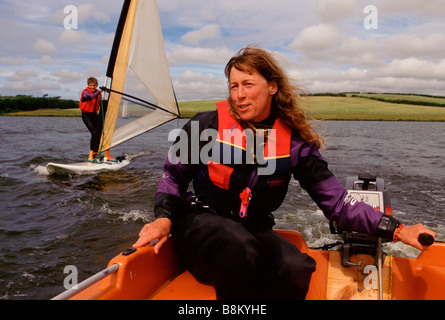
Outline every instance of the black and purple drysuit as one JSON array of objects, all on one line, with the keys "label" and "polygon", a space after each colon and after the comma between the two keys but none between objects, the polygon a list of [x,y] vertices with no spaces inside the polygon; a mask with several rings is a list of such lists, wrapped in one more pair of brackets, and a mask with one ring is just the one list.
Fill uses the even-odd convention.
[{"label": "black and purple drysuit", "polygon": [[[155,216],[172,220],[172,235],[179,254],[189,271],[199,280],[213,283],[218,299],[305,299],[312,273],[315,269],[315,261],[272,231],[274,223],[272,212],[279,208],[287,193],[292,175],[308,193],[329,220],[335,221],[339,227],[391,239],[397,224],[396,220],[375,210],[367,204],[352,200],[345,189],[329,169],[316,144],[304,141],[298,132],[280,124],[273,114],[267,119],[254,126],[258,128],[276,129],[277,143],[274,162],[275,169],[272,174],[258,175],[259,168],[267,165],[266,157],[254,163],[247,163],[245,159],[249,148],[220,136],[225,128],[228,133],[241,129],[237,133],[244,133],[240,125],[232,118],[227,110],[227,102],[218,103],[218,111],[199,113],[184,126],[182,140],[186,137],[186,150],[178,148],[170,152],[163,169],[163,175],[159,182],[155,202]],[[249,187],[251,199],[248,204],[247,216],[240,218],[241,194]],[[207,129],[218,131],[217,139],[202,141],[202,134]],[[191,159],[198,149],[201,155],[198,161]],[[192,192],[188,191],[190,182],[194,182]],[[203,159],[202,150],[209,158]],[[178,137],[174,146],[181,142]],[[180,152],[186,153],[185,157],[181,157]],[[261,144],[254,144],[257,150]],[[244,160],[236,162],[237,157]]]}]

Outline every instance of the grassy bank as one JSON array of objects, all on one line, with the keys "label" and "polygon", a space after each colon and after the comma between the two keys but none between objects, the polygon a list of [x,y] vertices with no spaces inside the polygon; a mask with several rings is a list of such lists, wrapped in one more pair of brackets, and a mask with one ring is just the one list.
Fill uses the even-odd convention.
[{"label": "grassy bank", "polygon": [[[400,95],[380,94],[368,94],[358,97],[352,95],[347,93],[346,97],[336,96],[309,96],[303,99],[302,107],[306,110],[307,115],[318,120],[352,120],[385,121],[445,121],[445,102],[445,98],[434,98],[425,96],[409,95],[403,95],[402,99],[408,101],[415,101],[418,103],[424,101],[429,103],[433,102],[438,104],[441,103],[444,107],[435,107],[393,102],[401,99]],[[203,101],[195,101],[183,102],[179,103],[181,112],[184,117],[189,117],[198,112],[211,110],[215,110],[215,103],[219,100],[207,100]],[[382,98],[386,101],[379,101],[370,99],[370,97]]]},{"label": "grassy bank", "polygon": [[72,109],[42,109],[30,111],[23,111],[4,114],[2,115],[9,116],[25,116],[46,117],[79,117],[81,116],[81,112],[79,108],[74,108]]},{"label": "grassy bank", "polygon": [[382,121],[445,121],[445,107],[435,107],[407,104],[386,102],[371,100],[367,98],[355,97],[350,96],[346,97],[328,97],[319,96],[308,98],[304,105],[307,114],[316,119],[323,120],[359,120]]},{"label": "grassy bank", "polygon": [[[345,96],[312,96],[306,97],[303,101],[303,107],[310,117],[320,120],[359,120],[382,121],[445,121],[445,97],[436,97],[415,95],[371,94],[348,94]],[[179,102],[179,106],[183,117],[188,118],[199,112],[211,110],[215,110],[215,103],[219,100],[202,100],[200,101],[193,101]],[[26,112],[19,112],[6,115],[23,116],[80,116],[80,109],[69,109],[65,110],[53,109],[45,109]],[[426,104],[434,103],[439,106],[420,105],[424,102]],[[417,104],[411,104],[413,100]],[[371,99],[375,98],[380,100]]]}]

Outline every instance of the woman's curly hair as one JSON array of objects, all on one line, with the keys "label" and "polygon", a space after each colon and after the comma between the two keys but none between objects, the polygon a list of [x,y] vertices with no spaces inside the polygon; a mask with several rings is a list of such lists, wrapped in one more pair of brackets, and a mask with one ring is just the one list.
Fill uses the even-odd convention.
[{"label": "woman's curly hair", "polygon": [[[273,54],[262,48],[249,46],[240,50],[235,56],[230,59],[225,68],[225,74],[228,80],[233,67],[243,72],[251,73],[255,70],[261,74],[268,82],[275,82],[278,88],[277,93],[273,96],[272,108],[276,113],[277,117],[291,128],[298,130],[301,136],[305,141],[316,143],[319,149],[324,149],[324,140],[316,131],[313,125],[308,122],[304,110],[299,105],[302,99],[301,94],[302,90],[292,83],[288,75],[272,55]],[[242,121],[237,113],[229,94],[229,99],[230,111],[233,116],[246,127],[252,127],[252,124]]]}]

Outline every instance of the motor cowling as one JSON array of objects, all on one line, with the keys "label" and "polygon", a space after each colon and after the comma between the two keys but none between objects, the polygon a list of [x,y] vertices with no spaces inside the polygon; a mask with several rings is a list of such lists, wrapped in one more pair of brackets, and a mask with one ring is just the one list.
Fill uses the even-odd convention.
[{"label": "motor cowling", "polygon": [[[373,207],[375,210],[380,211],[388,215],[392,215],[390,196],[390,192],[386,189],[386,185],[384,180],[373,175],[367,174],[360,174],[358,177],[347,177],[345,187],[349,195],[355,198],[359,201],[364,202]],[[349,261],[349,256],[353,254],[363,253],[375,256],[376,254],[378,243],[378,239],[375,235],[370,235],[344,229],[340,227],[333,221],[330,222],[330,230],[332,234],[340,234],[344,242],[341,249],[342,257],[342,263],[345,267],[351,265]]]}]

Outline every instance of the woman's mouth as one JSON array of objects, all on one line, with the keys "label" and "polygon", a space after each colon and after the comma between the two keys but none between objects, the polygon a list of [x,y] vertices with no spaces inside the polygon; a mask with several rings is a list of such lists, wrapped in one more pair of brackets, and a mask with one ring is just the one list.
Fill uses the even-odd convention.
[{"label": "woman's mouth", "polygon": [[244,111],[248,109],[249,105],[247,104],[241,104],[243,105],[238,105],[238,109],[241,111]]}]

